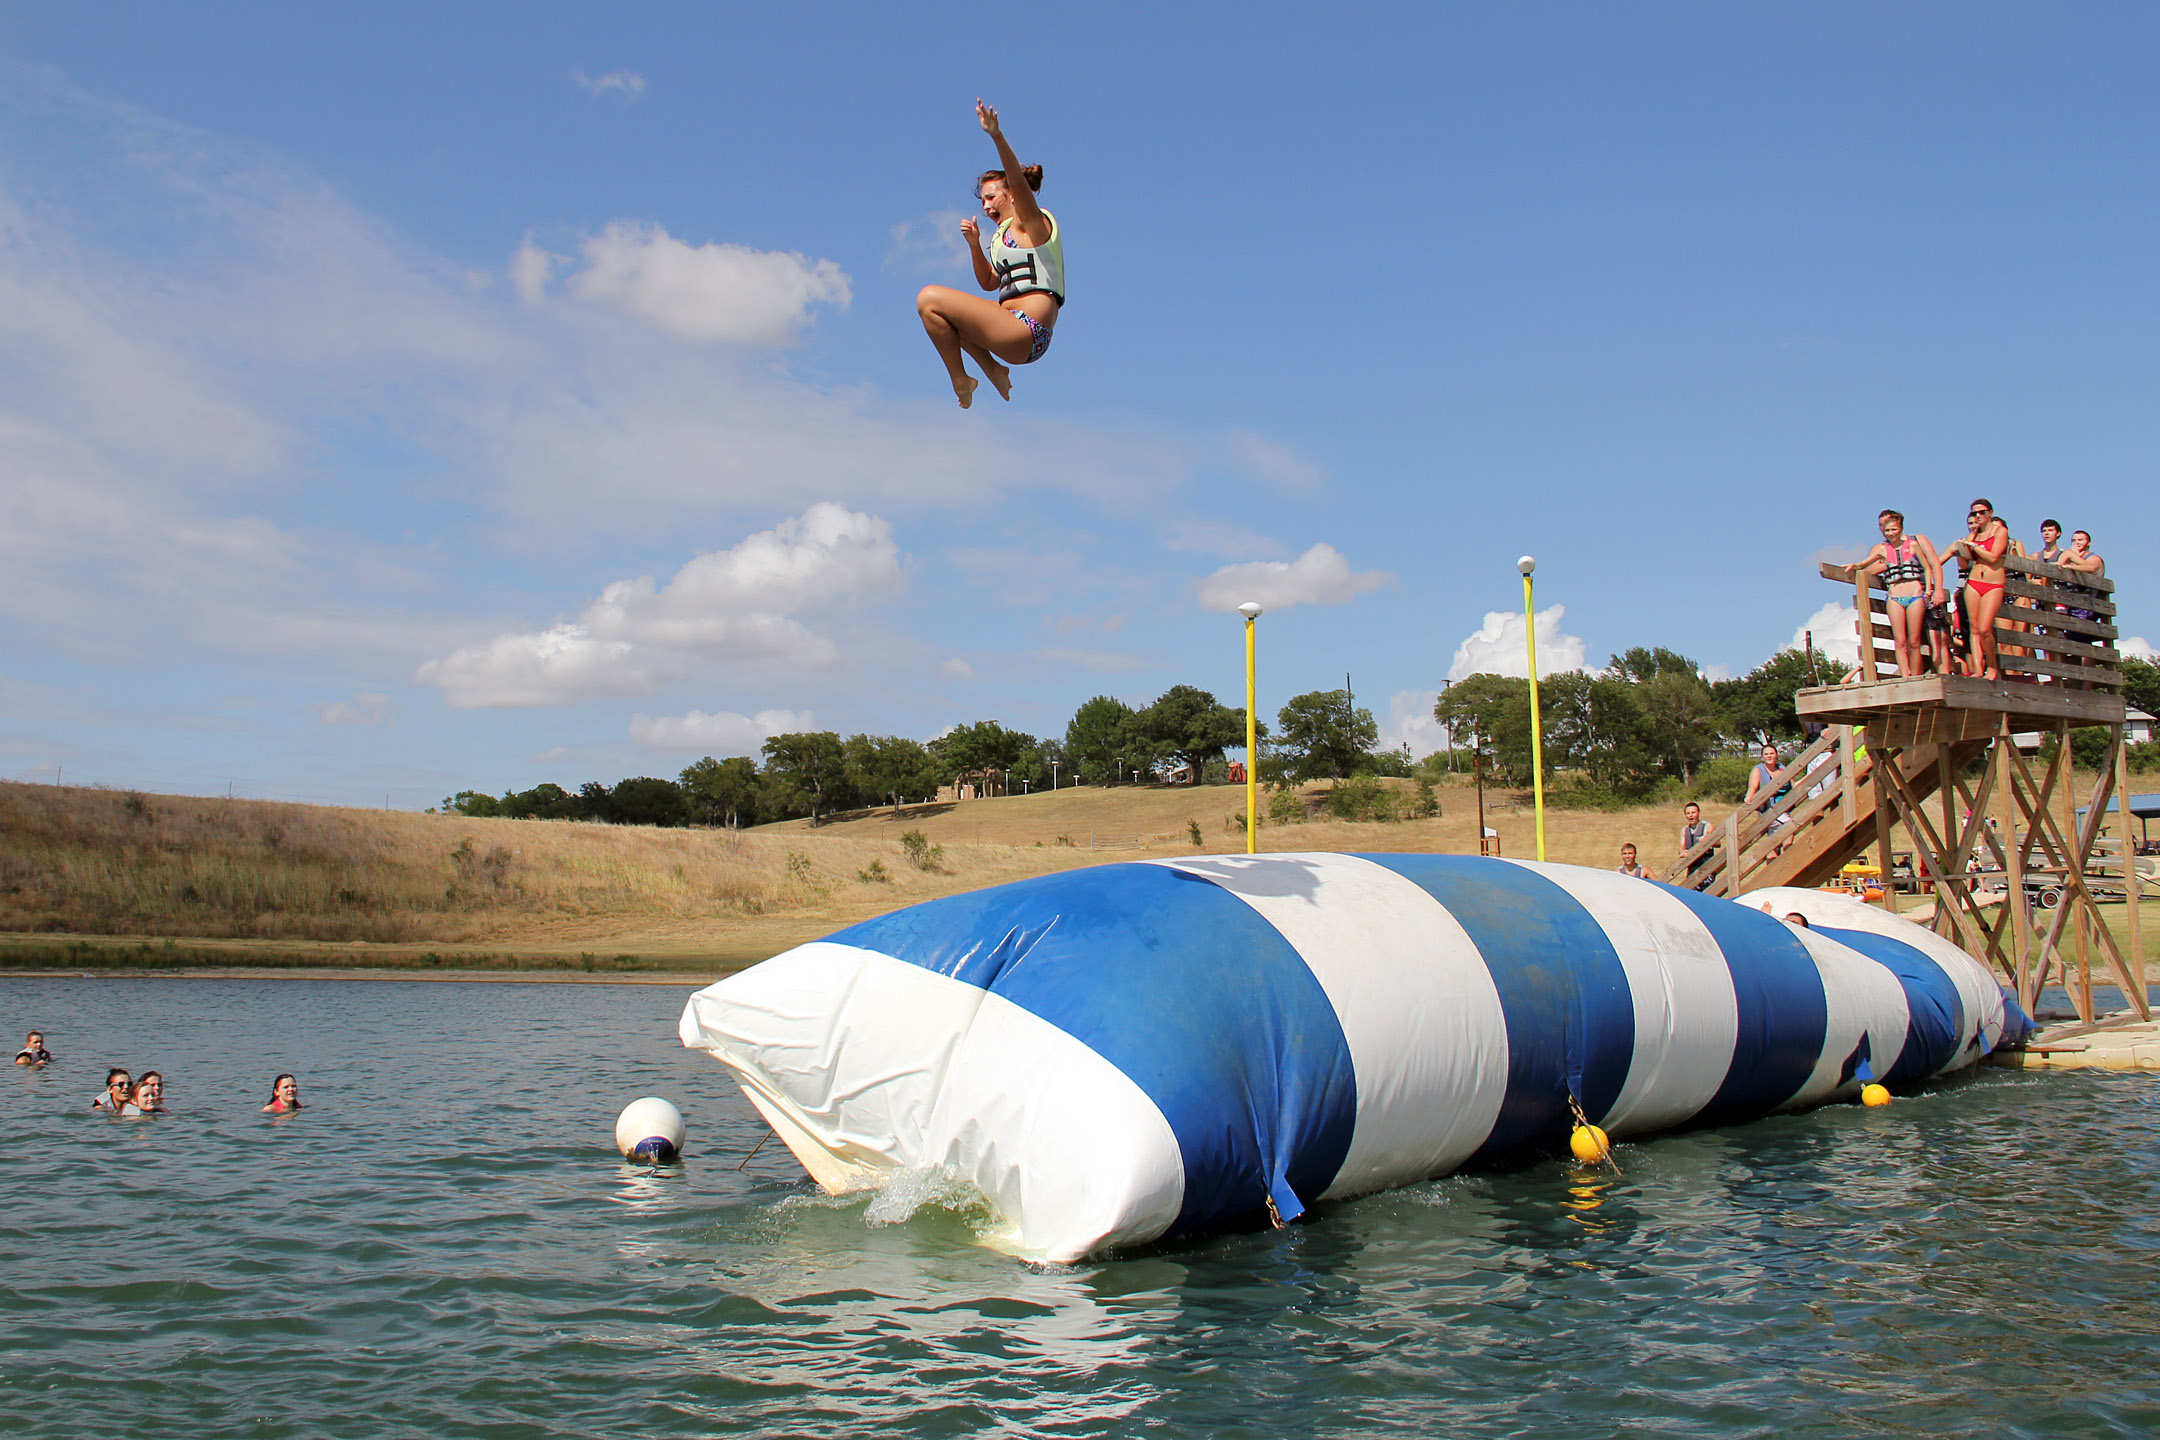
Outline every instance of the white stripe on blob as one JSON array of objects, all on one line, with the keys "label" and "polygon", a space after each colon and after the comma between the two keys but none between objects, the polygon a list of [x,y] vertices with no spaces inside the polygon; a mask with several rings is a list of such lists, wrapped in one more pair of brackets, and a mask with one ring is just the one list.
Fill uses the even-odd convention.
[{"label": "white stripe on blob", "polygon": [[1424,889],[1393,871],[1360,857],[1336,853],[1154,861],[1211,881],[1245,901],[1303,957],[1338,1016],[1351,1055],[1357,1090],[1356,1120],[1349,1152],[1322,1198],[1346,1197],[1446,1172],[1465,1161],[1488,1137],[1507,1093],[1508,1051],[1505,1016],[1489,970],[1464,928]]},{"label": "white stripe on blob", "polygon": [[[1776,914],[1801,913],[1814,925],[1856,930],[1903,942],[1934,962],[1953,985],[1961,1000],[1960,1031],[1963,1042],[1953,1059],[1936,1073],[1943,1073],[1975,1063],[2000,1042],[2006,1025],[2005,994],[1990,970],[1959,947],[1925,927],[1849,896],[1789,887],[1772,887],[1747,893],[1747,902],[1772,904]],[[1980,1046],[1971,1043],[1976,1032],[1983,1038]]]},{"label": "white stripe on blob", "polygon": [[1612,943],[1624,970],[1633,999],[1635,1032],[1633,1056],[1627,1078],[1609,1113],[1599,1124],[1610,1133],[1641,1133],[1681,1123],[1695,1114],[1717,1094],[1730,1069],[1737,1032],[1737,1004],[1730,968],[1710,931],[1679,897],[1649,881],[1583,867],[1516,860],[1510,862],[1552,881],[1585,907]]},{"label": "white stripe on blob", "polygon": [[1053,1263],[1071,1262],[1091,1252],[1153,1240],[1177,1220],[1186,1182],[1180,1145],[1166,1118],[1135,1082],[1084,1043],[994,992],[987,997],[952,1062],[925,1137],[924,1161],[969,1177],[1005,1220],[1005,1233],[987,1238],[1009,1252]]},{"label": "white stripe on blob", "polygon": [[972,1183],[994,1205],[1007,1229],[989,1242],[1031,1258],[1059,1261],[1157,1236],[1176,1220],[1185,1180],[1181,1152],[1167,1120],[1133,1081],[1078,1040],[1001,997],[947,976],[854,946],[814,941],[693,994],[679,1025],[683,1043],[720,1058],[816,1181],[833,1193],[881,1184],[895,1172],[943,1166]]},{"label": "white stripe on blob", "polygon": [[1842,1092],[1856,1095],[1863,1082],[1856,1076],[1840,1082],[1844,1063],[1867,1036],[1871,1070],[1878,1079],[1896,1062],[1908,1035],[1909,1009],[1903,986],[1887,968],[1837,941],[1781,919],[1807,951],[1819,971],[1827,1005],[1826,1037],[1812,1073],[1797,1093],[1780,1108],[1791,1112],[1823,1103]]}]

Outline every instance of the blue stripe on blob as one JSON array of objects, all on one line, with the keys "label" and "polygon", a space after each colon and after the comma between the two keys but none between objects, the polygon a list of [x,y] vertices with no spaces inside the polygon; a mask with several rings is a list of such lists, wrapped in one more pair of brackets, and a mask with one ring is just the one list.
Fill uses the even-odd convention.
[{"label": "blue stripe on blob", "polygon": [[1505,1019],[1509,1068],[1505,1100],[1479,1156],[1497,1154],[1536,1140],[1564,1138],[1572,1122],[1566,1103],[1572,1092],[1593,1121],[1606,1117],[1626,1081],[1635,1046],[1633,999],[1624,968],[1602,927],[1579,901],[1551,880],[1514,864],[1475,857],[1391,854],[1363,856],[1422,887],[1461,924],[1476,946],[1496,986]]},{"label": "blue stripe on blob", "polygon": [[1896,977],[1905,993],[1909,1018],[1903,1045],[1894,1063],[1875,1077],[1887,1084],[1930,1076],[1954,1060],[1969,1038],[1957,987],[1934,960],[1904,941],[1863,931],[1821,926],[1818,931],[1879,963]]},{"label": "blue stripe on blob", "polygon": [[1672,886],[1664,886],[1701,920],[1724,956],[1736,996],[1737,1022],[1733,1056],[1721,1087],[1695,1118],[1710,1122],[1749,1118],[1768,1113],[1793,1098],[1813,1073],[1828,1035],[1828,1006],[1820,970],[1786,923],[1746,905]]},{"label": "blue stripe on blob", "polygon": [[1155,865],[1119,864],[1039,878],[920,904],[849,928],[829,938],[932,970],[1000,995],[1082,1042],[1136,1083],[1166,1118],[1181,1149],[1185,1174],[1184,1205],[1170,1233],[1181,1233],[1260,1210],[1270,1197],[1286,1220],[1331,1184],[1349,1148],[1356,1112],[1354,1070],[1342,1027],[1324,991],[1294,948],[1243,901],[1204,878]]}]

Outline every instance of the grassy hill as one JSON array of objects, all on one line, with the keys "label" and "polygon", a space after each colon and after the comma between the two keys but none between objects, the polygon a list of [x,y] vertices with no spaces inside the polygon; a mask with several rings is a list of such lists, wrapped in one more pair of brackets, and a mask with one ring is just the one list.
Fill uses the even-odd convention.
[{"label": "grassy hill", "polygon": [[[0,783],[0,965],[227,964],[448,967],[729,969],[900,905],[1052,871],[1144,855],[1237,851],[1243,791],[1234,787],[1088,789],[859,813],[814,828],[800,820],[738,832],[490,819]],[[1440,818],[1398,823],[1318,823],[1262,827],[1262,849],[1473,851],[1474,799],[1467,789],[1450,789]],[[1674,821],[1662,813],[1549,817],[1552,858],[1611,865],[1621,838],[1637,839],[1649,864],[1672,854]],[[1531,852],[1530,814],[1495,798],[1488,818],[1511,856]],[[918,830],[943,853],[927,868],[915,864],[900,840]]]}]

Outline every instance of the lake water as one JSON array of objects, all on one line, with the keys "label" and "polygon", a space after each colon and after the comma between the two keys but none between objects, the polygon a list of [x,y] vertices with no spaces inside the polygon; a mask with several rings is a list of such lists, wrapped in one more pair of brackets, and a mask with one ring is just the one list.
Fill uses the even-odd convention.
[{"label": "lake water", "polygon": [[[1622,1145],[1617,1180],[1555,1162],[1459,1177],[1323,1210],[1313,1222],[1058,1269],[1031,1267],[970,1245],[970,1213],[925,1196],[824,1199],[775,1143],[737,1169],[764,1130],[716,1066],[674,1039],[684,991],[666,987],[56,978],[0,981],[0,1023],[45,1029],[59,1064],[0,1083],[0,1432],[12,1436],[451,1437],[749,1435],[1673,1435],[2152,1434],[2160,1430],[2160,1077],[1986,1072],[1873,1111],[1847,1107]],[[610,1137],[619,1106],[647,1092],[676,1098],[692,1127],[687,1164],[651,1173],[619,1164]],[[173,1114],[128,1122],[88,1114],[107,1062],[162,1069]],[[255,1114],[277,1070],[298,1072],[309,1108],[289,1118]]]}]

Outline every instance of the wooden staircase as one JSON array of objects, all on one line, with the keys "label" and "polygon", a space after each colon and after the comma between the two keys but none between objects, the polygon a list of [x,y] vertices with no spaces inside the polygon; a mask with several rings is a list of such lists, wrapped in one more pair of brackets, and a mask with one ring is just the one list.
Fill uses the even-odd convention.
[{"label": "wooden staircase", "polygon": [[[1842,870],[1879,841],[1877,775],[1860,726],[1831,726],[1776,773],[1769,788],[1788,792],[1759,810],[1742,805],[1667,870],[1664,880],[1728,898],[1769,886],[1819,887],[1836,883]],[[1953,774],[1983,748],[1985,742],[1915,745],[1898,752],[1899,776],[1915,800],[1932,796],[1940,786],[1944,759],[1950,759]]]}]

